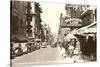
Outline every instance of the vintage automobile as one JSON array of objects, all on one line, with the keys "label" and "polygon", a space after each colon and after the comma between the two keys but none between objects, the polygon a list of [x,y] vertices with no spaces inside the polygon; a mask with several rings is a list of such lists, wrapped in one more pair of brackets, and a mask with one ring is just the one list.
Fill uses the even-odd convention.
[{"label": "vintage automobile", "polygon": [[57,42],[53,42],[51,45],[52,49],[53,48],[57,47]]},{"label": "vintage automobile", "polygon": [[20,42],[19,44],[18,42],[18,46],[14,48],[15,54],[17,56],[21,56],[23,53],[22,47]]},{"label": "vintage automobile", "polygon": [[35,39],[35,45],[37,49],[40,49],[42,42],[41,44],[41,39]]},{"label": "vintage automobile", "polygon": [[13,59],[14,59],[15,55],[15,52],[13,47],[13,43],[11,43],[10,55],[10,58]]},{"label": "vintage automobile", "polygon": [[26,45],[25,47],[26,43],[17,43],[13,42],[12,44],[11,42],[11,56],[10,54],[11,58],[11,59],[15,58],[15,57],[23,55],[25,53],[27,53],[27,49]]},{"label": "vintage automobile", "polygon": [[37,50],[36,49],[35,42],[29,42],[26,44],[27,48],[27,53],[30,52]]},{"label": "vintage automobile", "polygon": [[42,47],[43,48],[47,48],[47,42],[42,42],[41,48]]},{"label": "vintage automobile", "polygon": [[11,58],[23,55],[25,51],[26,52],[27,51],[27,47],[24,45],[28,42],[26,37],[22,37],[24,36],[17,34],[19,35],[13,35],[11,38],[11,56],[10,54]]}]

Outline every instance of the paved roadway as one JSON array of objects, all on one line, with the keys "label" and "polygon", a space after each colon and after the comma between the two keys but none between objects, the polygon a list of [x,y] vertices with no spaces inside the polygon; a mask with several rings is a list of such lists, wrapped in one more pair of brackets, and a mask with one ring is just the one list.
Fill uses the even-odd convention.
[{"label": "paved roadway", "polygon": [[12,60],[12,67],[19,67],[21,65],[28,65],[41,64],[51,64],[60,63],[62,59],[61,58],[59,51],[59,48],[58,47],[54,48],[52,48],[49,46],[46,48],[40,48],[40,49],[30,53],[24,55],[19,57],[16,57],[16,58]]},{"label": "paved roadway", "polygon": [[[19,57],[16,57],[16,58],[12,60],[12,67],[25,67],[31,65],[32,66],[38,64],[38,65],[47,64],[52,64],[65,63],[74,63],[74,60],[76,59],[67,57],[63,59],[60,54],[60,48],[59,47],[53,48],[52,49],[49,45],[47,48],[40,48],[40,49],[30,53],[23,55]],[[79,58],[78,62],[85,62],[88,60],[81,60],[83,59],[80,60]]]}]

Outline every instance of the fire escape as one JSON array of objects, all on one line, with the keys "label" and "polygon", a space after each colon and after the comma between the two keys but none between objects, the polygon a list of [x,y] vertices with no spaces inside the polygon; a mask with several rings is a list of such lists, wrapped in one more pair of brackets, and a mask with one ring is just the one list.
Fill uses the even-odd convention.
[{"label": "fire escape", "polygon": [[32,26],[31,23],[33,14],[31,12],[32,6],[31,8],[31,3],[29,1],[27,4],[27,18],[26,16],[27,20],[27,25],[26,26],[27,30],[26,31],[28,35],[28,37],[32,37],[32,29],[31,31]]}]

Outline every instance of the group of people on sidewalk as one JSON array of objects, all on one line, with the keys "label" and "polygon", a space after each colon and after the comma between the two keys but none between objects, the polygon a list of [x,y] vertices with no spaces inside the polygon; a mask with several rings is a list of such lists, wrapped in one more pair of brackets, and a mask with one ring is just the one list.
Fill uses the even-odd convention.
[{"label": "group of people on sidewalk", "polygon": [[[76,37],[73,35],[72,35],[68,38],[69,37],[65,34],[63,39],[61,43],[60,44],[61,50],[61,54],[63,59],[67,57],[74,58],[72,57],[77,58],[77,57],[80,58],[82,54],[82,53],[80,49],[80,42],[77,37]],[[72,36],[73,36],[73,37],[72,38]]]}]

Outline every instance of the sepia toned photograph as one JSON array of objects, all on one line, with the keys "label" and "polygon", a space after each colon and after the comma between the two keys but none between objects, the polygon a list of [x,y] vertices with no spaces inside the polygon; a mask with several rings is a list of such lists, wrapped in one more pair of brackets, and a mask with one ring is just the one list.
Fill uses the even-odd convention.
[{"label": "sepia toned photograph", "polygon": [[43,2],[29,1],[11,0],[10,3],[10,55],[11,67],[21,67],[38,65],[57,64],[64,64],[75,63],[79,63],[96,62],[97,60],[97,29],[97,9],[96,5],[78,4],[60,3]]}]

